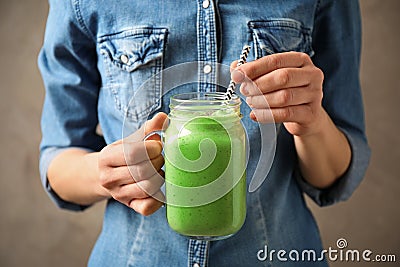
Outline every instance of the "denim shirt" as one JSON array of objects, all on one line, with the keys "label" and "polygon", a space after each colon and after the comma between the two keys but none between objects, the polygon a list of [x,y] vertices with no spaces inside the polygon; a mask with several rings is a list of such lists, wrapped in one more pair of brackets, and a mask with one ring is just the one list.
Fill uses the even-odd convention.
[{"label": "denim shirt", "polygon": [[[370,153],[365,135],[362,100],[359,79],[360,41],[360,18],[358,2],[354,0],[265,0],[217,0],[175,1],[81,0],[59,1],[51,0],[44,44],[38,59],[46,90],[42,119],[42,133],[40,165],[42,182],[49,195],[59,207],[72,210],[83,210],[87,207],[64,201],[50,187],[46,175],[51,160],[64,149],[75,147],[97,152],[107,144],[122,138],[124,116],[132,131],[142,125],[149,114],[168,110],[166,97],[159,101],[163,94],[162,77],[150,79],[150,86],[135,95],[141,84],[163,69],[185,62],[199,61],[198,75],[199,85],[194,91],[215,91],[208,82],[215,74],[213,67],[216,62],[228,65],[238,57],[244,43],[252,46],[248,62],[278,52],[297,51],[309,54],[314,62],[325,73],[323,106],[336,124],[346,135],[352,150],[351,164],[347,172],[331,188],[320,190],[312,187],[300,175],[292,136],[282,126],[277,137],[276,154],[268,177],[259,189],[247,195],[247,216],[244,226],[237,234],[226,240],[211,242],[190,240],[172,231],[167,225],[164,207],[146,218],[111,198],[107,203],[102,230],[89,260],[88,266],[327,266],[326,260],[313,262],[270,259],[261,259],[256,255],[267,246],[271,250],[296,250],[313,249],[318,252],[323,251],[317,225],[304,200],[304,192],[318,204],[324,206],[348,199],[361,181],[368,164]],[[251,152],[247,175],[253,174],[259,154],[259,130],[249,118],[248,111],[244,106],[244,124],[248,133]],[[97,125],[101,126],[103,137],[96,133]]]}]

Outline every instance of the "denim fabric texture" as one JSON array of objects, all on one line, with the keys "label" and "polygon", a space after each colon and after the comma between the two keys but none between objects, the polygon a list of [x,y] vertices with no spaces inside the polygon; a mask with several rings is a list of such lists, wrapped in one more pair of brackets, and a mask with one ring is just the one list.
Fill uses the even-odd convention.
[{"label": "denim fabric texture", "polygon": [[[362,100],[359,79],[359,70],[361,34],[359,7],[356,0],[269,0],[265,1],[255,0],[135,1],[73,0],[59,1],[51,0],[44,44],[39,56],[39,64],[46,91],[41,124],[43,137],[40,148],[40,166],[42,183],[51,198],[59,207],[79,211],[87,207],[63,201],[49,185],[46,175],[51,160],[66,148],[77,147],[97,152],[107,144],[122,138],[124,117],[132,130],[138,129],[150,115],[160,111],[168,112],[168,95],[160,99],[163,94],[162,77],[155,74],[164,69],[181,63],[199,61],[198,74],[199,85],[193,90],[206,91],[217,90],[211,85],[216,78],[215,63],[229,64],[237,59],[244,44],[251,44],[250,61],[275,53],[295,51],[310,54],[314,63],[325,73],[323,106],[336,124],[346,135],[351,145],[353,155],[351,165],[346,174],[329,189],[319,190],[307,184],[300,174],[292,136],[282,127],[278,134],[275,159],[267,178],[260,188],[247,196],[247,217],[244,225],[238,233],[229,239],[207,243],[188,239],[174,232],[168,227],[164,207],[147,218],[111,199],[107,203],[102,230],[90,257],[88,266],[196,266],[272,266],[327,266],[326,260],[315,262],[303,262],[259,261],[256,253],[267,245],[270,249],[299,250],[310,249],[323,250],[317,225],[304,200],[304,192],[323,207],[348,199],[361,181],[369,161],[370,153],[365,135]],[[256,124],[248,118],[249,108],[243,105],[243,123],[249,136],[251,153],[247,173],[251,177],[258,160],[260,132]],[[149,79],[150,86],[136,94],[140,86]],[[97,124],[101,125],[103,136],[96,134]],[[211,66],[211,73],[203,72],[206,65]]]}]

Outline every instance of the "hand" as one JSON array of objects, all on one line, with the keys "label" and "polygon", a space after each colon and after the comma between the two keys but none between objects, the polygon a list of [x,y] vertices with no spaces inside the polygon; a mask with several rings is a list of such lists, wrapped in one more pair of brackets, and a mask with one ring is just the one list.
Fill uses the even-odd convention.
[{"label": "hand", "polygon": [[[307,54],[296,52],[288,52],[263,57],[255,61],[244,64],[236,68],[232,73],[232,79],[238,83],[242,83],[241,88],[241,93],[247,97],[246,101],[253,110],[250,115],[253,120],[265,123],[270,122],[283,123],[288,131],[295,136],[309,135],[318,132],[322,120],[326,120],[326,114],[321,104],[323,95],[322,88],[324,76],[322,71],[314,65],[311,59]],[[233,62],[231,67],[235,67],[237,63]],[[254,83],[249,82],[250,78]],[[245,75],[249,78],[245,80]]]},{"label": "hand", "polygon": [[163,204],[159,200],[164,199],[164,194],[159,190],[164,182],[164,174],[161,169],[164,164],[164,159],[161,154],[162,148],[160,141],[154,140],[143,141],[144,136],[149,132],[162,129],[167,115],[164,113],[158,113],[154,118],[148,121],[137,131],[130,136],[107,146],[100,152],[98,161],[100,181],[103,187],[107,189],[113,198],[133,209],[137,212],[146,216],[151,214],[158,210]]}]

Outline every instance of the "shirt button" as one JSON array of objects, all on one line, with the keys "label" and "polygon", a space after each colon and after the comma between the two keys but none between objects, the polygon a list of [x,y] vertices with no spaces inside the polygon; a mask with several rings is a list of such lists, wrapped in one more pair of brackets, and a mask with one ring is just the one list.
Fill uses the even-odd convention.
[{"label": "shirt button", "polygon": [[122,56],[121,54],[120,60],[123,62],[121,63],[127,64],[129,61],[129,59],[127,55],[123,54]]},{"label": "shirt button", "polygon": [[194,262],[193,267],[199,267],[201,266],[197,263],[195,263]]},{"label": "shirt button", "polygon": [[209,74],[212,70],[211,66],[209,65],[205,65],[203,69],[203,70],[205,74]]},{"label": "shirt button", "polygon": [[208,0],[204,0],[202,5],[204,9],[208,8],[210,4],[210,1]]}]

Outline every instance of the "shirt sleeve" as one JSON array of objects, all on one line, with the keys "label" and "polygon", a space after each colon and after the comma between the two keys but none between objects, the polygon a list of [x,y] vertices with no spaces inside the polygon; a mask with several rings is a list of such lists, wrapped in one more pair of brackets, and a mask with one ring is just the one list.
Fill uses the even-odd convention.
[{"label": "shirt sleeve", "polygon": [[326,206],[348,199],[362,181],[370,159],[370,151],[365,134],[364,115],[359,76],[361,45],[361,18],[358,0],[321,0],[317,11],[313,35],[313,48],[315,52],[313,59],[314,64],[323,70],[325,77],[323,93],[324,93],[323,106],[336,125],[346,136],[351,147],[352,153],[351,163],[346,173],[330,188],[322,190],[316,189],[305,181],[298,170],[296,176],[300,186],[319,206]]},{"label": "shirt sleeve", "polygon": [[97,67],[96,43],[85,26],[77,11],[77,7],[70,4],[78,1],[56,1],[50,0],[50,6],[43,46],[39,54],[38,63],[43,79],[46,92],[44,102],[41,121],[42,139],[40,146],[40,172],[42,184],[53,201],[61,208],[73,210],[83,210],[87,206],[82,206],[62,200],[50,186],[47,177],[47,170],[52,160],[65,149],[76,147],[91,151],[99,151],[105,144],[104,139],[96,133],[96,127],[98,123],[97,112],[98,95],[101,82]]}]

